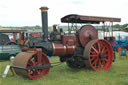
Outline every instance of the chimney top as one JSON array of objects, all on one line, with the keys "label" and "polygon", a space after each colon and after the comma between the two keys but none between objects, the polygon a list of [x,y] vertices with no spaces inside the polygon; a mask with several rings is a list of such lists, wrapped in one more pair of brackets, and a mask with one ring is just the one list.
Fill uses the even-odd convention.
[{"label": "chimney top", "polygon": [[44,6],[39,9],[42,11],[47,11],[49,8],[45,6]]}]

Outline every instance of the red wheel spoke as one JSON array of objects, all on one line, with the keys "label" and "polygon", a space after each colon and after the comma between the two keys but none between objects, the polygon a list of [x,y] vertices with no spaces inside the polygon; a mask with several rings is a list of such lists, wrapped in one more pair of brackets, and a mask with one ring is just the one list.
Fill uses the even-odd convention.
[{"label": "red wheel spoke", "polygon": [[101,51],[101,47],[99,42],[97,43],[99,51],[100,52]]},{"label": "red wheel spoke", "polygon": [[104,53],[105,47],[102,48],[102,53]]},{"label": "red wheel spoke", "polygon": [[94,62],[92,64],[92,65],[97,63],[98,59],[94,60]]},{"label": "red wheel spoke", "polygon": [[96,50],[93,46],[92,49],[97,53],[98,53],[97,48]]},{"label": "red wheel spoke", "polygon": [[32,61],[33,65],[36,65],[36,62],[34,61]]},{"label": "red wheel spoke", "polygon": [[104,65],[106,64],[104,59],[101,59]]},{"label": "red wheel spoke", "polygon": [[92,60],[96,59],[96,57],[93,57],[89,60],[93,61]]},{"label": "red wheel spoke", "polygon": [[[101,46],[101,49],[103,49],[104,48],[104,44],[102,43],[100,45]],[[102,51],[102,50],[101,50]]]},{"label": "red wheel spoke", "polygon": [[108,54],[104,54],[105,57],[110,56]]},{"label": "red wheel spoke", "polygon": [[90,54],[98,54],[94,51],[91,51]]},{"label": "red wheel spoke", "polygon": [[100,69],[101,65],[101,60],[99,59],[98,66]]},{"label": "red wheel spoke", "polygon": [[93,45],[94,48],[98,51],[99,51],[98,48],[99,50],[98,45],[97,43]]},{"label": "red wheel spoke", "polygon": [[102,60],[107,62],[107,59],[102,59]]},{"label": "red wheel spoke", "polygon": [[90,55],[90,57],[97,57],[97,55]]},{"label": "red wheel spoke", "polygon": [[107,51],[103,53],[104,55],[108,55],[108,51]]}]

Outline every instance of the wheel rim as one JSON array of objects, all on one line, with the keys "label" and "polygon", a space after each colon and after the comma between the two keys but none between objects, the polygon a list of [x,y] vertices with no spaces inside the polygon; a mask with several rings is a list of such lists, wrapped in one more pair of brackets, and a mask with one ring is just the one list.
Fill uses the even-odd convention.
[{"label": "wheel rim", "polygon": [[[21,53],[17,55],[15,59],[13,64],[17,66],[21,66],[26,68],[30,66],[32,66],[44,64],[48,64],[49,62],[49,61],[46,55],[44,54],[42,54],[42,56],[40,60],[40,62],[37,56],[36,52],[21,52]],[[28,70],[14,69],[15,73],[18,75],[19,75],[23,76],[28,77],[33,80],[39,79],[41,77],[47,75],[50,70],[50,68],[45,68],[43,69],[38,70],[32,69],[34,70]],[[22,62],[21,60],[22,58]]]},{"label": "wheel rim", "polygon": [[84,57],[88,60],[85,60],[85,62],[86,66],[93,69],[97,71],[102,70],[108,70],[111,66],[112,65],[113,53],[112,46],[109,44],[110,43],[105,40],[101,39],[100,40],[96,39],[98,40],[93,40],[88,43],[85,47],[84,53]]}]

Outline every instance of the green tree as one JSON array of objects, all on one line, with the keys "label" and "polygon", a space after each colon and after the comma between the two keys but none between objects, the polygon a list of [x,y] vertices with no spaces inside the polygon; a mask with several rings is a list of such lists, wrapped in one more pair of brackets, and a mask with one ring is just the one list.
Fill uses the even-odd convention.
[{"label": "green tree", "polygon": [[123,26],[122,24],[122,29],[124,29],[125,31],[125,29],[128,25],[128,24],[124,24]]},{"label": "green tree", "polygon": [[41,28],[38,24],[37,26],[36,24],[35,29],[41,29]]}]

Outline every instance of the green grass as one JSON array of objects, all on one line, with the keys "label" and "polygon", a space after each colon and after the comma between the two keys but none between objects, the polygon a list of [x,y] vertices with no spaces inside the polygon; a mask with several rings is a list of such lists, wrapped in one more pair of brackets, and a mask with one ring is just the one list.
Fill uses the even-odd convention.
[{"label": "green grass", "polygon": [[[29,79],[18,76],[13,76],[10,70],[6,78],[3,79],[1,76],[2,75],[6,65],[9,64],[11,65],[12,63],[8,61],[3,62],[0,62],[0,85],[128,85],[128,59],[125,59],[127,58],[123,56],[119,59],[117,54],[117,58],[116,62],[114,62],[111,68],[107,71],[102,71],[98,72],[86,69],[79,70],[77,69],[72,69],[67,66],[65,62],[64,64],[51,68],[51,69],[48,75],[49,76],[42,77],[41,79],[35,80],[29,80]],[[55,62],[58,61],[58,58],[54,58],[50,59],[51,62]]]}]

